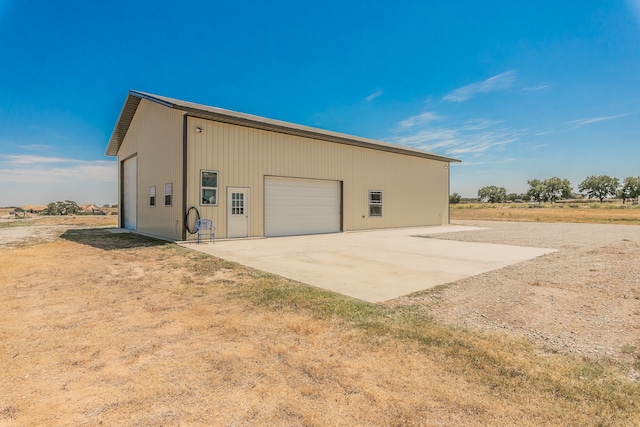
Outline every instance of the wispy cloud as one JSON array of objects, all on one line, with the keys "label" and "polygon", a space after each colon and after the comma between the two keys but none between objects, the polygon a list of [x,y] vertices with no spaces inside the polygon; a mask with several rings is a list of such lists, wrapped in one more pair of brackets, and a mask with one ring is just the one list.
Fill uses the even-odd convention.
[{"label": "wispy cloud", "polygon": [[31,155],[0,155],[0,163],[4,158],[4,162],[13,165],[38,165],[62,163],[72,163],[83,162],[80,160],[74,159],[70,159],[54,157],[50,157]]},{"label": "wispy cloud", "polygon": [[524,143],[521,146],[528,150],[533,151],[543,148],[549,145],[550,144],[544,143],[540,144]]},{"label": "wispy cloud", "polygon": [[403,130],[409,129],[443,119],[443,117],[434,112],[426,111],[403,120],[398,123],[398,128]]},{"label": "wispy cloud", "polygon": [[0,155],[0,181],[7,183],[11,182],[24,184],[28,183],[46,185],[66,183],[71,180],[88,183],[92,181],[113,182],[117,181],[116,163],[112,161],[91,161],[53,157],[25,155]]},{"label": "wispy cloud", "polygon": [[460,165],[464,166],[488,165],[510,164],[518,162],[523,160],[521,158],[513,157],[504,158],[491,160],[481,161],[475,161],[465,162]]},{"label": "wispy cloud", "polygon": [[517,79],[516,71],[510,69],[509,71],[499,74],[482,81],[473,83],[469,85],[459,88],[446,95],[442,99],[443,101],[456,102],[462,102],[467,100],[480,93],[487,93],[509,89]]},{"label": "wispy cloud", "polygon": [[117,162],[111,161],[93,161],[54,157],[23,155],[0,155],[0,206],[18,206],[34,203],[47,203],[57,200],[74,200],[79,203],[113,203],[117,201]]},{"label": "wispy cloud", "polygon": [[383,90],[379,89],[377,89],[377,90],[366,97],[364,99],[365,102],[370,102],[377,98],[383,94]]},{"label": "wispy cloud", "polygon": [[490,150],[496,150],[500,151],[504,149],[505,146],[516,141],[517,141],[518,132],[512,130],[507,128],[502,129],[498,129],[474,135],[456,147],[453,147],[447,150],[447,154],[453,155],[472,154],[478,155],[486,152]]},{"label": "wispy cloud", "polygon": [[501,126],[499,121],[478,118],[467,120],[461,123],[456,123],[432,111],[426,111],[398,122],[394,135],[388,139],[398,144],[426,151],[437,152],[447,155],[456,156],[467,156],[478,157],[490,152],[502,151],[507,144],[517,141],[520,131]]},{"label": "wispy cloud", "polygon": [[41,144],[29,144],[27,145],[21,145],[17,147],[21,149],[29,151],[46,151],[51,150],[55,147],[49,145]]},{"label": "wispy cloud", "polygon": [[633,113],[624,113],[616,115],[608,116],[604,116],[582,119],[574,120],[566,122],[563,124],[571,125],[575,128],[582,127],[582,126],[591,124],[603,121],[615,119],[627,116]]},{"label": "wispy cloud", "polygon": [[521,91],[526,93],[529,92],[535,92],[543,90],[551,87],[552,85],[546,82],[542,82],[536,85],[522,88]]}]

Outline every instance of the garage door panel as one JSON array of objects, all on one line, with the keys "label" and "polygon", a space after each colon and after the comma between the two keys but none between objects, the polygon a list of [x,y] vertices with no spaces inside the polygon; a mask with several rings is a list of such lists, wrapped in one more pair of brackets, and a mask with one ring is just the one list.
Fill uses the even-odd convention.
[{"label": "garage door panel", "polygon": [[265,177],[265,236],[271,237],[279,236],[340,232],[341,185],[339,181],[325,181],[321,180]]}]

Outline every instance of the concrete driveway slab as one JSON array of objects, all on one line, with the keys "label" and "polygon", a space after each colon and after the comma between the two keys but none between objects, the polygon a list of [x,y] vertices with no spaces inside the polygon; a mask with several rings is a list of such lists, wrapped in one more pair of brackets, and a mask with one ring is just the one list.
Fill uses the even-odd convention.
[{"label": "concrete driveway slab", "polygon": [[555,251],[550,249],[442,240],[430,237],[441,233],[477,230],[482,228],[463,226],[441,226],[303,236],[218,241],[213,244],[181,243],[185,247],[325,289],[370,302],[380,302],[534,258]]}]

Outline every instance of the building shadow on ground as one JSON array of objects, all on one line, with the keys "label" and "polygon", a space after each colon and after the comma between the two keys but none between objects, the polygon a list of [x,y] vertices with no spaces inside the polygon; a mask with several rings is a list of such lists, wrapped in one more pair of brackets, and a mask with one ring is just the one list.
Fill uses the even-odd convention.
[{"label": "building shadow on ground", "polygon": [[88,245],[99,249],[108,250],[130,249],[135,248],[161,246],[166,245],[171,243],[165,241],[132,233],[114,233],[108,229],[102,228],[90,228],[86,229],[69,229],[62,234],[61,238],[77,243]]}]

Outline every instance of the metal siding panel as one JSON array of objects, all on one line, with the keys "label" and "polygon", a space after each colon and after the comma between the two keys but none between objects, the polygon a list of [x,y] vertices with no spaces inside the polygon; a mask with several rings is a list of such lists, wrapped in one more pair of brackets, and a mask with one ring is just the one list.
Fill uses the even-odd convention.
[{"label": "metal siding panel", "polygon": [[[139,105],[118,153],[119,160],[137,154],[138,181],[137,190],[137,231],[145,234],[173,240],[182,238],[179,232],[182,225],[181,203],[182,179],[182,113],[143,99]],[[164,183],[173,183],[173,202],[171,207],[164,207]],[[157,186],[156,207],[149,206],[149,186]]]},{"label": "metal siding panel", "polygon": [[[241,186],[251,188],[252,207],[251,224],[251,236],[264,236],[264,175],[343,181],[343,231],[381,228],[432,225],[446,222],[448,199],[448,172],[444,167],[448,163],[434,160],[294,136],[196,118],[189,118],[188,140],[189,172],[188,203],[197,203],[199,173],[201,169],[219,170],[219,207],[204,207],[207,217],[214,219],[220,236],[226,235],[226,200],[222,196],[227,186]],[[384,195],[382,218],[370,218],[368,214],[368,190],[382,190]],[[196,124],[202,127],[205,138],[198,140],[194,130]]]}]

